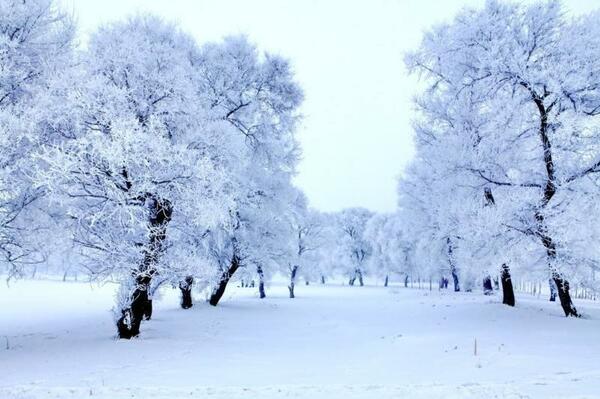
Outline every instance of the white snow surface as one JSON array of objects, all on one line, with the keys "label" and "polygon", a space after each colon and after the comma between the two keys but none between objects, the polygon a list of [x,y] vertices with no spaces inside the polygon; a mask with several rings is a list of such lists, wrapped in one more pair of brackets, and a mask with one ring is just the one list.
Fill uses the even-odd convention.
[{"label": "white snow surface", "polygon": [[455,293],[382,286],[298,285],[295,299],[289,299],[284,284],[269,287],[267,299],[260,300],[253,288],[230,287],[218,308],[211,307],[199,297],[190,311],[179,308],[177,290],[166,287],[160,301],[155,301],[153,320],[142,323],[142,337],[130,341],[116,340],[110,308],[114,302],[115,286],[53,281],[19,281],[0,287],[0,398],[104,398],[219,398],[226,399],[249,398],[345,398],[600,398],[600,303],[578,300],[577,305],[587,316],[581,319],[565,318],[558,304],[521,294],[516,309],[499,304],[500,296],[486,297],[478,293]]}]

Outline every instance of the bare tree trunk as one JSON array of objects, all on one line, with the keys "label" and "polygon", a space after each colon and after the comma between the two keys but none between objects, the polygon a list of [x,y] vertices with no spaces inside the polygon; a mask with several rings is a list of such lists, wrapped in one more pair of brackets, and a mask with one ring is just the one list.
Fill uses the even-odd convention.
[{"label": "bare tree trunk", "polygon": [[556,286],[551,277],[548,282],[549,282],[549,284],[550,296],[549,301],[553,302],[556,301],[557,291]]},{"label": "bare tree trunk", "polygon": [[184,309],[190,309],[193,305],[192,295],[193,277],[191,276],[186,276],[185,280],[180,281],[179,286],[182,295],[181,298],[181,307]]},{"label": "bare tree trunk", "polygon": [[459,280],[458,276],[455,271],[452,271],[452,275],[454,287],[454,291],[457,292],[461,291],[460,290],[460,287]]},{"label": "bare tree trunk", "polygon": [[357,268],[356,271],[357,277],[358,275],[359,284],[361,287],[364,286],[362,270],[359,268]]},{"label": "bare tree trunk", "polygon": [[349,280],[349,284],[350,286],[354,286],[355,281],[357,277],[356,272],[356,270],[355,270],[353,275]]},{"label": "bare tree trunk", "polygon": [[323,284],[323,286],[326,282],[325,276],[323,275],[321,275],[321,284]]},{"label": "bare tree trunk", "polygon": [[537,222],[536,234],[541,240],[543,245],[546,249],[548,265],[552,279],[556,285],[557,292],[561,305],[566,316],[580,317],[571,299],[569,291],[569,283],[556,269],[555,265],[556,259],[556,247],[554,242],[548,232],[547,226],[545,222],[543,211],[554,196],[556,191],[553,157],[549,133],[548,115],[552,108],[554,103],[546,107],[544,101],[546,94],[541,95],[537,93],[527,84],[522,84],[530,93],[533,101],[538,109],[540,117],[539,137],[540,137],[543,149],[543,155],[546,174],[546,182],[544,189],[543,197],[539,208],[535,213],[535,218]]},{"label": "bare tree trunk", "polygon": [[261,299],[262,299],[266,297],[264,279],[264,273],[261,266],[257,266],[257,272],[259,279],[259,287],[258,285],[259,291],[259,295]]},{"label": "bare tree trunk", "polygon": [[554,264],[556,261],[556,249],[553,241],[546,233],[543,216],[539,214],[535,216],[539,221],[538,234],[542,240],[542,242],[546,249],[548,262],[548,266],[551,272],[551,278],[555,285],[558,296],[562,309],[567,317],[571,316],[576,317],[580,316],[572,301],[569,289],[569,283],[555,268]]},{"label": "bare tree trunk", "polygon": [[503,264],[501,271],[501,282],[503,293],[503,304],[510,306],[515,306],[515,299],[512,281],[508,264]]},{"label": "bare tree trunk", "polygon": [[151,202],[151,209],[148,223],[150,228],[149,240],[144,251],[144,259],[137,269],[132,272],[132,276],[135,280],[136,288],[131,297],[130,307],[121,310],[122,314],[117,323],[117,327],[119,338],[128,339],[138,336],[140,331],[140,326],[143,318],[147,315],[152,313],[151,309],[152,305],[149,299],[148,292],[153,277],[156,272],[156,265],[158,261],[158,257],[163,249],[163,244],[166,238],[166,230],[172,216],[172,206],[169,200],[159,198],[151,196],[149,198]]},{"label": "bare tree trunk", "polygon": [[569,290],[569,282],[563,278],[556,272],[553,278],[556,285],[559,299],[563,310],[566,316],[580,317],[580,315],[572,302]]},{"label": "bare tree trunk", "polygon": [[484,295],[491,295],[493,292],[492,280],[490,276],[488,274],[483,280],[483,287]]},{"label": "bare tree trunk", "polygon": [[231,278],[240,266],[239,260],[236,254],[233,254],[231,262],[229,268],[223,271],[218,285],[215,287],[209,300],[209,304],[213,306],[217,306],[225,292],[227,285]]},{"label": "bare tree trunk", "polygon": [[388,287],[389,279],[389,275],[386,275],[385,278],[384,283],[384,287]]},{"label": "bare tree trunk", "polygon": [[291,298],[295,298],[294,287],[295,289],[295,282],[297,273],[299,266],[295,265],[296,266],[293,266],[290,272],[290,283],[288,287],[289,293],[289,297]]},{"label": "bare tree trunk", "polygon": [[149,286],[148,291],[148,300],[146,306],[144,310],[144,320],[150,320],[152,316],[153,310],[153,298],[155,294],[162,284],[168,280],[164,279],[157,281],[155,277]]}]

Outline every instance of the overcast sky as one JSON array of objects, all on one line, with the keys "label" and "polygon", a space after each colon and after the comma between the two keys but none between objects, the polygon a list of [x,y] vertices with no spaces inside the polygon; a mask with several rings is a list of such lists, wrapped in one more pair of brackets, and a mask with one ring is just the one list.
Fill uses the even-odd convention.
[{"label": "overcast sky", "polygon": [[[418,46],[422,32],[433,24],[449,19],[465,5],[482,6],[484,0],[246,0],[61,0],[78,18],[82,40],[99,25],[140,12],[151,12],[178,23],[201,43],[216,40],[226,35],[244,33],[263,50],[278,53],[290,59],[299,81],[305,92],[305,101],[302,111],[305,118],[298,135],[303,148],[303,157],[296,182],[306,193],[312,206],[324,211],[332,211],[352,206],[363,206],[376,211],[393,211],[396,206],[396,179],[412,156],[411,99],[415,91],[416,79],[408,76],[403,65],[403,53]],[[600,6],[600,0],[570,0],[563,3],[574,13],[585,13]]]}]

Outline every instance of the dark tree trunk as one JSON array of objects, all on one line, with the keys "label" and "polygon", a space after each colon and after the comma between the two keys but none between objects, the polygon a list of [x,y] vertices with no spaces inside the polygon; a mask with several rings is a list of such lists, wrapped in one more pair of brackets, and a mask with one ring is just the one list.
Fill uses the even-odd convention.
[{"label": "dark tree trunk", "polygon": [[404,287],[406,288],[408,287],[408,283],[409,277],[408,275],[405,275],[404,283]]},{"label": "dark tree trunk", "polygon": [[556,301],[557,291],[556,286],[551,277],[549,280],[549,284],[550,296],[549,301],[554,302]]},{"label": "dark tree trunk", "polygon": [[537,233],[546,249],[549,269],[551,270],[552,277],[561,306],[564,312],[567,317],[571,316],[576,317],[580,316],[572,301],[569,290],[569,282],[555,270],[553,265],[556,260],[556,247],[551,237],[546,234],[547,230],[544,224],[544,218],[540,213],[536,213],[536,218],[538,221],[538,231]]},{"label": "dark tree trunk", "polygon": [[266,297],[264,279],[264,273],[261,266],[257,266],[257,272],[259,279],[259,287],[258,285],[259,291],[259,295],[261,299],[265,298]]},{"label": "dark tree trunk", "polygon": [[188,275],[183,281],[180,281],[179,286],[182,295],[181,298],[181,307],[184,309],[190,309],[193,305],[192,295],[193,277]]},{"label": "dark tree trunk", "polygon": [[453,280],[454,290],[455,292],[459,292],[460,290],[459,280],[458,276],[455,271],[452,271],[452,276]]},{"label": "dark tree trunk", "polygon": [[349,280],[349,285],[352,286],[354,285],[356,278],[356,274],[354,274]]},{"label": "dark tree trunk", "polygon": [[359,284],[361,287],[364,286],[362,270],[359,268],[357,269],[356,270],[356,275],[358,276]]},{"label": "dark tree trunk", "polygon": [[510,306],[515,306],[515,299],[513,286],[509,267],[507,264],[503,264],[502,267],[501,274],[500,278],[503,292],[503,304]]},{"label": "dark tree trunk", "polygon": [[384,287],[388,287],[389,280],[389,276],[387,274],[385,277],[384,283]]},{"label": "dark tree trunk", "polygon": [[144,313],[143,316],[144,320],[150,320],[152,316],[153,310],[153,300],[149,297],[146,303],[146,305],[144,309]]},{"label": "dark tree trunk", "polygon": [[323,275],[321,275],[321,284],[325,285],[324,284],[326,283],[325,276]]},{"label": "dark tree trunk", "polygon": [[141,323],[148,306],[148,298],[146,289],[136,289],[132,295],[130,307],[122,310],[122,316],[117,322],[117,326],[119,338],[124,339],[130,339],[139,335]]},{"label": "dark tree trunk", "polygon": [[152,305],[149,298],[148,293],[152,279],[156,271],[156,266],[160,252],[163,250],[163,244],[166,238],[166,232],[167,226],[171,219],[172,213],[172,206],[170,201],[151,196],[145,198],[150,200],[150,214],[148,222],[150,231],[148,243],[144,249],[144,254],[143,261],[136,270],[132,273],[136,284],[136,288],[132,294],[130,306],[129,308],[122,309],[122,315],[117,322],[117,326],[119,338],[129,339],[139,335],[141,322],[144,317],[150,318],[152,311]]},{"label": "dark tree trunk", "polygon": [[569,290],[569,282],[556,273],[553,279],[556,285],[557,290],[559,299],[564,312],[566,316],[580,317],[579,313],[572,302]]},{"label": "dark tree trunk", "polygon": [[441,277],[440,280],[440,289],[446,289],[448,288],[449,280],[445,277]]},{"label": "dark tree trunk", "polygon": [[223,271],[218,285],[215,287],[209,300],[209,304],[213,306],[217,306],[217,305],[224,294],[228,283],[240,265],[238,257],[234,254],[232,258],[231,263],[229,268]]},{"label": "dark tree trunk", "polygon": [[491,295],[493,292],[492,280],[490,276],[486,276],[483,280],[483,287],[484,295]]},{"label": "dark tree trunk", "polygon": [[153,310],[153,298],[156,292],[165,281],[168,280],[164,279],[157,281],[155,277],[148,289],[148,298],[145,310],[144,311],[144,320],[150,320],[152,316]]},{"label": "dark tree trunk", "polygon": [[537,228],[536,235],[541,239],[542,243],[546,249],[548,264],[552,279],[556,285],[558,295],[561,305],[566,316],[580,317],[571,299],[568,281],[556,271],[554,263],[556,262],[556,246],[548,232],[547,226],[545,222],[543,211],[554,196],[556,191],[554,167],[551,142],[550,142],[548,117],[555,102],[548,106],[543,101],[547,97],[546,88],[541,96],[532,87],[525,83],[521,84],[530,92],[532,99],[539,111],[540,119],[539,135],[542,144],[544,163],[546,171],[546,181],[543,196],[540,207],[535,214],[535,218],[537,222]]},{"label": "dark tree trunk", "polygon": [[289,297],[291,298],[295,298],[294,287],[295,289],[295,283],[297,272],[299,267],[297,266],[293,266],[290,273],[290,283],[288,287],[289,293]]},{"label": "dark tree trunk", "polygon": [[310,283],[307,279],[307,281],[305,281],[305,285],[308,286],[310,285]]}]

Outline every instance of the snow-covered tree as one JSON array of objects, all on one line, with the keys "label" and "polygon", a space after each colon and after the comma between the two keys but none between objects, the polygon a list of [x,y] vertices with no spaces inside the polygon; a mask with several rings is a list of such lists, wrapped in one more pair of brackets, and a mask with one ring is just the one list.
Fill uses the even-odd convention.
[{"label": "snow-covered tree", "polygon": [[283,270],[289,277],[288,289],[290,298],[295,298],[295,288],[298,277],[302,275],[306,282],[318,280],[322,275],[319,263],[318,251],[324,244],[323,236],[324,220],[321,214],[314,210],[308,208],[307,201],[303,193],[298,190],[294,206],[294,212],[290,214],[289,225],[292,231],[292,255],[289,259]]},{"label": "snow-covered tree", "polygon": [[302,99],[302,92],[295,82],[288,62],[280,57],[269,54],[262,54],[244,37],[230,37],[219,43],[212,43],[204,46],[196,62],[197,87],[204,95],[204,104],[213,119],[220,121],[226,126],[226,140],[237,149],[236,155],[227,161],[227,170],[231,183],[228,187],[235,203],[229,208],[229,222],[209,232],[209,240],[220,243],[217,247],[209,245],[211,253],[215,256],[217,268],[214,278],[214,289],[210,299],[211,305],[217,305],[230,279],[240,267],[251,263],[258,267],[264,254],[256,253],[265,234],[270,234],[268,224],[284,223],[284,215],[293,190],[291,183],[298,159],[299,147],[295,137],[295,129],[299,119],[298,108]]},{"label": "snow-covered tree", "polygon": [[[406,58],[409,68],[425,77],[428,85],[417,103],[422,117],[417,129],[423,153],[417,158],[422,172],[427,173],[427,167],[436,178],[433,182],[435,202],[459,207],[454,215],[450,211],[431,210],[432,225],[443,230],[455,261],[478,251],[472,240],[485,226],[475,227],[467,221],[481,218],[486,187],[493,190],[496,206],[495,230],[502,238],[493,240],[496,250],[487,249],[486,253],[499,253],[499,248],[514,240],[511,235],[518,232],[523,236],[505,259],[495,259],[496,267],[526,257],[525,252],[515,250],[527,248],[529,270],[535,272],[542,253],[548,276],[557,288],[562,307],[567,316],[578,316],[569,293],[569,277],[589,286],[594,254],[588,250],[571,251],[583,236],[563,216],[569,212],[572,217],[588,203],[593,203],[599,165],[597,116],[600,112],[599,55],[597,14],[569,21],[556,1],[528,6],[488,0],[483,10],[464,10],[452,23],[439,26],[427,33],[419,50]],[[483,270],[473,265],[470,270]],[[447,185],[438,190],[436,184]],[[440,171],[446,179],[440,180]]]},{"label": "snow-covered tree", "polygon": [[372,250],[370,244],[365,237],[365,231],[367,223],[374,214],[365,208],[350,208],[342,210],[337,216],[336,226],[338,241],[341,257],[339,266],[341,273],[349,277],[349,285],[354,285],[357,278],[362,287],[364,284],[363,278],[366,271],[367,262]]},{"label": "snow-covered tree", "polygon": [[[55,202],[63,207],[71,222],[74,239],[88,259],[87,267],[93,276],[101,278],[111,275],[123,280],[116,311],[119,337],[128,338],[138,335],[141,321],[148,305],[148,291],[155,275],[165,275],[190,266],[181,262],[187,250],[177,251],[187,241],[178,239],[177,235],[194,228],[200,230],[217,224],[223,219],[232,201],[224,189],[228,179],[217,161],[220,148],[211,140],[220,130],[219,123],[206,118],[199,95],[193,84],[195,77],[194,59],[199,54],[192,39],[171,25],[151,16],[139,16],[125,21],[105,26],[93,35],[81,60],[81,66],[65,85],[66,107],[68,123],[56,125],[56,141],[40,150],[39,157],[44,164],[37,173],[39,181],[54,195]],[[176,263],[161,258],[168,247]]]},{"label": "snow-covered tree", "polygon": [[397,276],[410,274],[410,263],[407,257],[408,245],[405,239],[401,219],[397,213],[391,214],[378,213],[374,215],[367,223],[364,234],[372,249],[371,255],[368,260],[368,269],[369,273],[384,280],[384,286],[388,286],[390,276],[396,275]]},{"label": "snow-covered tree", "polygon": [[5,0],[0,2],[0,265],[8,267],[9,276],[21,275],[23,265],[39,262],[45,257],[36,237],[42,228],[43,213],[36,207],[44,196],[44,191],[35,186],[30,179],[31,171],[35,168],[32,153],[46,140],[44,120],[46,116],[43,104],[48,95],[46,90],[51,81],[56,78],[69,62],[72,51],[73,27],[71,19],[50,0]]}]

